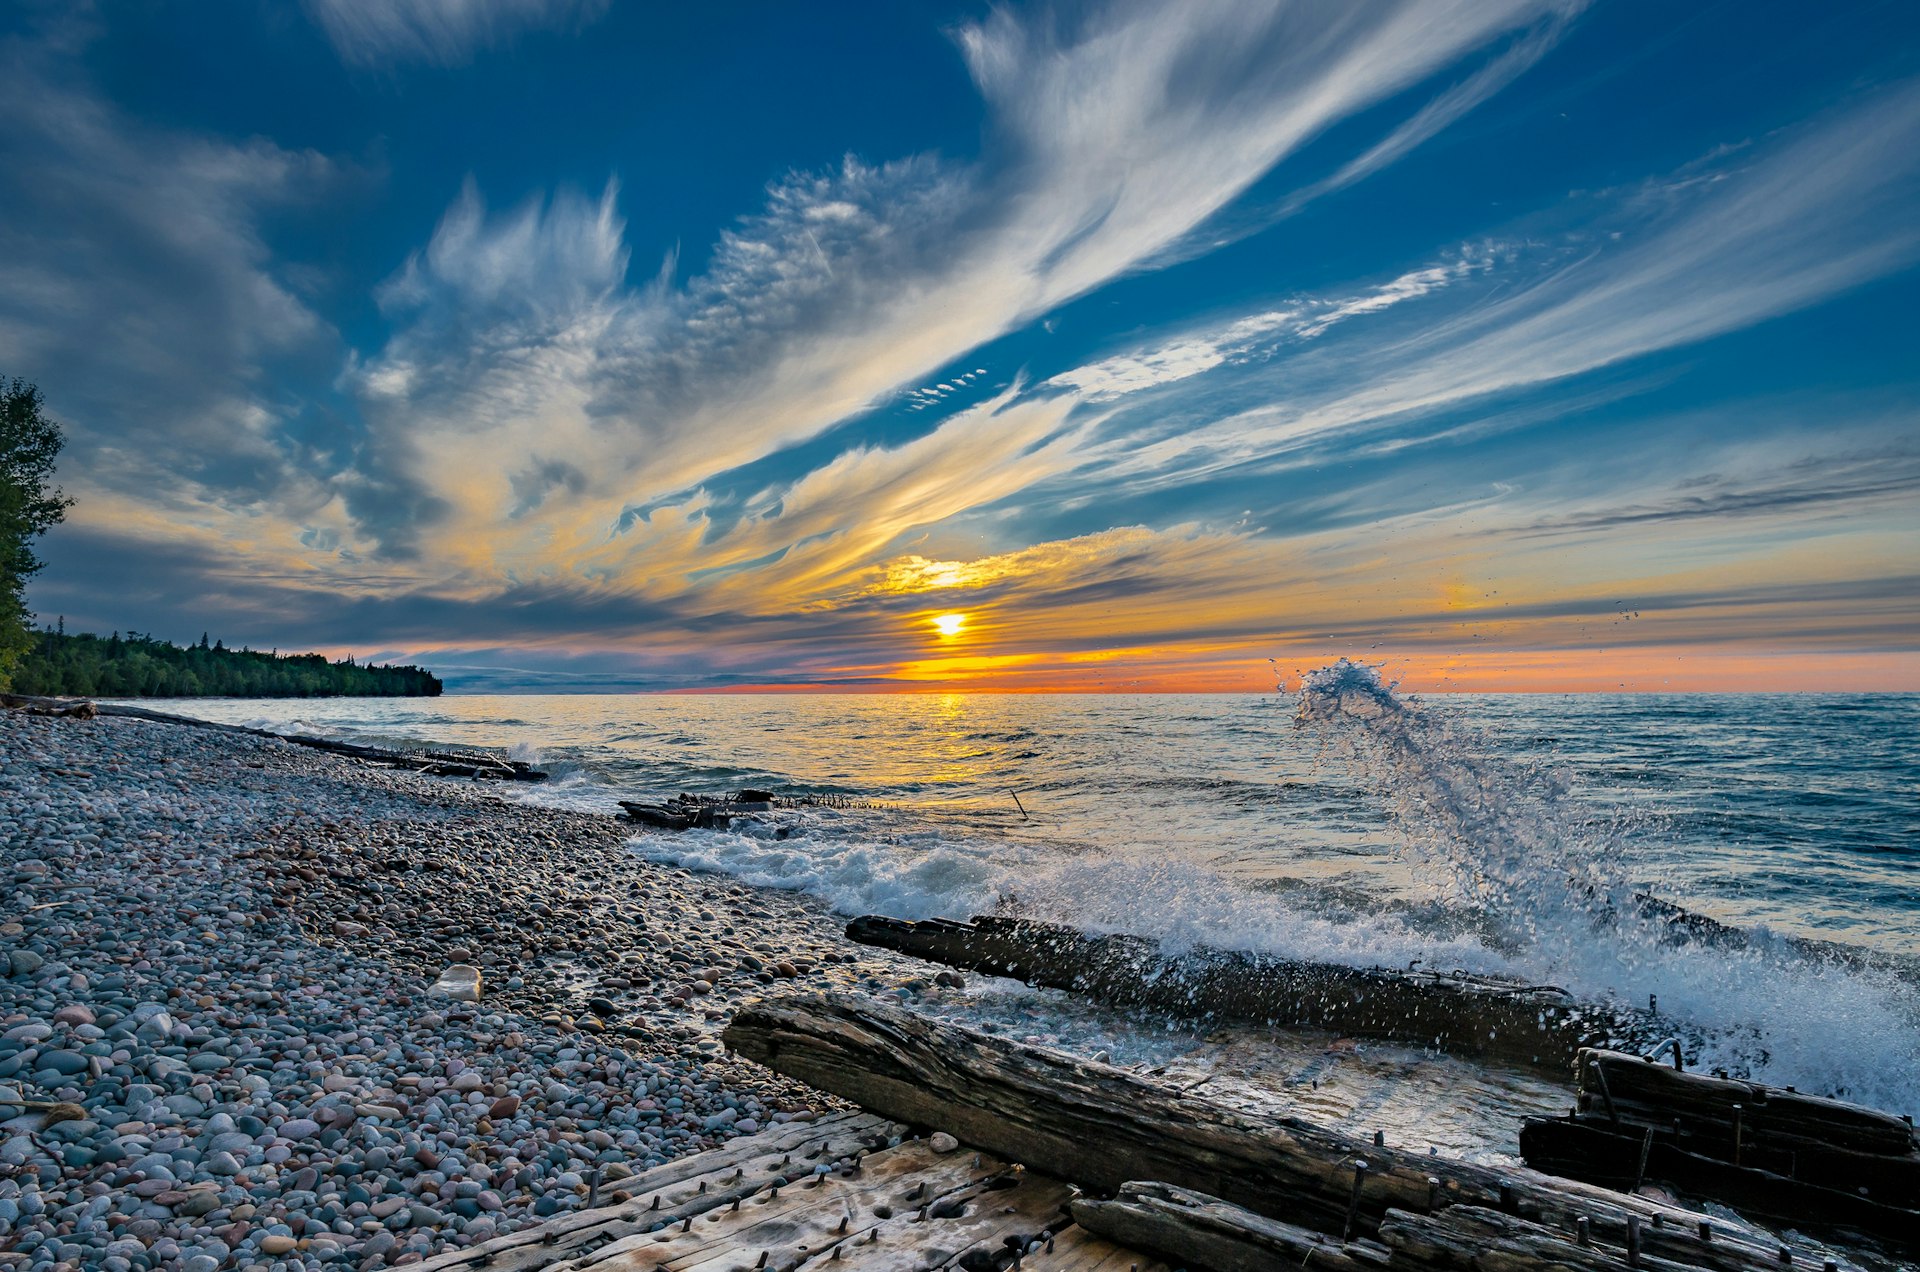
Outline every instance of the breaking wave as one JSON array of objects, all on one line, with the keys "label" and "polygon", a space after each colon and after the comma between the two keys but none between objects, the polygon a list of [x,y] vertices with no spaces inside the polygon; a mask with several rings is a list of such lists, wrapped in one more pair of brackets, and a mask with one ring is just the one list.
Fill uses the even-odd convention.
[{"label": "breaking wave", "polygon": [[1398,693],[1376,666],[1343,660],[1303,678],[1295,721],[1386,793],[1396,812],[1404,847],[1450,903],[1477,911],[1496,948],[1524,973],[1588,997],[1638,1005],[1657,999],[1659,1010],[1708,1031],[1706,1065],[1903,1110],[1920,1101],[1920,991],[1894,972],[1839,950],[1694,920],[1658,900],[1633,880],[1636,828],[1630,818],[1597,815],[1574,796],[1565,773],[1496,756],[1496,748]]}]

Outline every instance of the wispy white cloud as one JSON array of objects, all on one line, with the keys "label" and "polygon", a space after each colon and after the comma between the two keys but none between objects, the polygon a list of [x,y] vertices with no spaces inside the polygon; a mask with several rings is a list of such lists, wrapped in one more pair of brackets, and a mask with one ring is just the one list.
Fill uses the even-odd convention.
[{"label": "wispy white cloud", "polygon": [[[771,188],[766,208],[722,236],[707,270],[681,287],[604,285],[622,250],[611,204],[594,211],[587,252],[556,249],[546,238],[576,232],[569,218],[479,215],[476,195],[462,194],[428,248],[388,289],[428,318],[402,321],[391,342],[352,369],[390,462],[382,502],[421,511],[409,519],[464,568],[519,570],[600,541],[619,513],[811,437],[917,383],[945,397],[935,375],[973,348],[1140,264],[1224,206],[1287,154],[1335,121],[1427,78],[1483,44],[1565,6],[1538,0],[1439,0],[1358,8],[1215,0],[1186,6],[1115,5],[1075,19],[997,13],[957,37],[991,113],[987,153],[969,165],[923,155],[877,166],[849,158],[837,171],[794,175]],[[525,507],[510,478],[529,456],[566,459],[587,486],[506,528],[503,512]],[[484,297],[435,261],[484,262]],[[517,286],[543,299],[531,324],[506,301]]]},{"label": "wispy white cloud", "polygon": [[1286,307],[1252,314],[1220,326],[1180,336],[1054,375],[1046,385],[1075,390],[1088,402],[1103,402],[1185,380],[1228,364],[1269,356],[1284,343],[1311,340],[1348,319],[1381,312],[1410,300],[1419,299],[1492,266],[1496,249],[1482,245],[1459,253],[1451,259],[1400,275],[1389,282],[1341,297],[1309,297],[1290,300]]},{"label": "wispy white cloud", "polygon": [[1337,171],[1288,195],[1275,207],[1248,219],[1249,228],[1287,216],[1317,199],[1355,184],[1394,163],[1481,105],[1537,63],[1560,40],[1579,7],[1571,6],[1546,16],[1497,57],[1464,80],[1440,94],[1371,148],[1344,163]]},{"label": "wispy white cloud", "polygon": [[903,394],[909,411],[916,412],[927,409],[954,395],[976,385],[988,373],[985,367],[953,373],[948,380],[907,389]]},{"label": "wispy white cloud", "polygon": [[1627,217],[1529,281],[1503,276],[1504,289],[1419,328],[1372,340],[1357,339],[1309,370],[1288,366],[1266,374],[1288,376],[1285,392],[1255,376],[1242,391],[1260,404],[1148,445],[1114,439],[1106,455],[1149,484],[1186,482],[1226,466],[1271,460],[1335,434],[1398,425],[1417,438],[1419,418],[1752,326],[1920,262],[1920,225],[1901,211],[1920,201],[1920,84],[1910,83],[1874,95],[1798,130],[1734,153],[1661,189],[1661,198],[1622,196]]},{"label": "wispy white cloud", "polygon": [[608,0],[304,0],[305,6],[344,61],[356,66],[380,66],[412,61],[454,66],[468,60],[475,52],[529,30],[581,27],[603,15]]}]

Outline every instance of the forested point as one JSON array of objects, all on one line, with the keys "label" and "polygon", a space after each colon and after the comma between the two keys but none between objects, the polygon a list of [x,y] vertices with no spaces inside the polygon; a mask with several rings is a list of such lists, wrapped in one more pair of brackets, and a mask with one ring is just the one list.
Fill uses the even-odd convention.
[{"label": "forested point", "polygon": [[34,644],[12,674],[14,692],[33,695],[101,697],[399,697],[438,696],[443,691],[439,678],[417,666],[367,666],[348,659],[331,663],[319,654],[281,655],[244,649],[232,650],[203,636],[200,644],[183,647],[146,635],[116,633],[107,638],[47,630],[33,633]]}]

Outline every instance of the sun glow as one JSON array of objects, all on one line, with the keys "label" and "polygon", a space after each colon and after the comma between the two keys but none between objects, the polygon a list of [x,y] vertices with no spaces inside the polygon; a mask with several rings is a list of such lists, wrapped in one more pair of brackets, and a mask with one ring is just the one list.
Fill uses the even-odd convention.
[{"label": "sun glow", "polygon": [[941,614],[933,617],[930,621],[941,637],[951,639],[963,631],[966,625],[966,614],[954,612]]}]

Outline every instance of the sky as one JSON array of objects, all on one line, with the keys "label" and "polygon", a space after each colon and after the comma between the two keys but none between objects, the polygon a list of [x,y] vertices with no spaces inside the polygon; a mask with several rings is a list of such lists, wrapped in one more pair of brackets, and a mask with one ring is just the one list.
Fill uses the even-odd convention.
[{"label": "sky", "polygon": [[1384,663],[1411,688],[1480,690],[1920,689],[1920,17],[1910,2],[1419,0],[638,5],[589,0],[338,0],[64,4],[26,0],[0,12],[0,373],[37,382],[68,437],[57,480],[76,501],[28,595],[45,623],[427,664],[458,690],[1262,690],[1340,655]]}]

